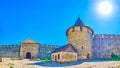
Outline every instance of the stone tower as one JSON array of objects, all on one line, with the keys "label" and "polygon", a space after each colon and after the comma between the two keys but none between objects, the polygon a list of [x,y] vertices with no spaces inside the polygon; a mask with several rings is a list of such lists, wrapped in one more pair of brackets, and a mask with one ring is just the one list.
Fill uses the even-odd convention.
[{"label": "stone tower", "polygon": [[81,20],[82,19],[78,18],[74,25],[75,26],[70,27],[66,32],[67,37],[68,39],[68,43],[73,45],[77,51],[78,53],[78,60],[85,59],[90,59],[92,55],[91,47],[92,45],[92,37],[93,33],[94,33],[92,29],[84,24]]},{"label": "stone tower", "polygon": [[26,41],[22,42],[21,41],[20,54],[21,59],[22,58],[33,59],[37,59],[38,57],[38,53],[39,43],[35,42],[32,38],[28,38]]}]

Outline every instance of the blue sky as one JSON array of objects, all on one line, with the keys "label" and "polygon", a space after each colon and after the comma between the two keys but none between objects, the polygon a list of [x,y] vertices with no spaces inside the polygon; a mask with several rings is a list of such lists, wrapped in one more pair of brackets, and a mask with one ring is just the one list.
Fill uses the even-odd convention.
[{"label": "blue sky", "polygon": [[[19,44],[19,42],[21,42],[27,39],[29,36],[33,38],[33,39],[41,44],[48,44],[59,45],[63,45],[67,44],[67,38],[65,34],[66,30],[75,23],[76,19],[79,17],[83,20],[85,24],[93,29],[96,34],[120,34],[120,6],[120,1],[116,0],[112,1],[113,0],[108,0],[115,4],[117,8],[113,12],[114,14],[106,18],[100,17],[101,16],[97,15],[97,11],[95,11],[95,7],[98,2],[98,0],[97,1],[95,0],[0,0],[0,44]],[[100,0],[102,1],[104,0]]]}]

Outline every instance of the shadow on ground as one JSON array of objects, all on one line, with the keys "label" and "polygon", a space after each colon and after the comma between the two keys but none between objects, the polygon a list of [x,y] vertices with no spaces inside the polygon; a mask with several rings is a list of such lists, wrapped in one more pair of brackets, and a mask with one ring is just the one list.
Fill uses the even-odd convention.
[{"label": "shadow on ground", "polygon": [[30,65],[36,65],[41,66],[54,67],[61,67],[68,66],[72,66],[76,65],[81,64],[84,62],[108,62],[112,60],[100,59],[95,59],[97,60],[93,59],[95,60],[82,60],[75,62],[63,63],[62,64],[54,62],[38,62],[31,64],[27,64]]}]

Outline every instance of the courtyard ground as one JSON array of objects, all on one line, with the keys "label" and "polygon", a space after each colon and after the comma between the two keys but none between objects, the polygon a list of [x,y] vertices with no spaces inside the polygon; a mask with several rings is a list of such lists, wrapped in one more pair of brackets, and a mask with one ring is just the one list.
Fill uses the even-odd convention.
[{"label": "courtyard ground", "polygon": [[14,68],[120,68],[120,61],[113,61],[99,60],[87,60],[75,62],[61,64],[53,62],[46,62],[34,61],[36,60],[32,61],[34,60],[22,59],[24,60],[9,60],[2,62],[0,62],[0,68],[10,68],[10,66]]}]

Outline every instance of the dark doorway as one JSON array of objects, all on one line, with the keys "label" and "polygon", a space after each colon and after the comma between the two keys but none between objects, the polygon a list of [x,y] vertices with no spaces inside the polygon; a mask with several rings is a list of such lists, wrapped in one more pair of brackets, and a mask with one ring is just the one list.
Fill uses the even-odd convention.
[{"label": "dark doorway", "polygon": [[87,54],[87,59],[90,59],[90,54]]},{"label": "dark doorway", "polygon": [[31,54],[32,53],[28,52],[26,54],[26,59],[31,59]]}]

